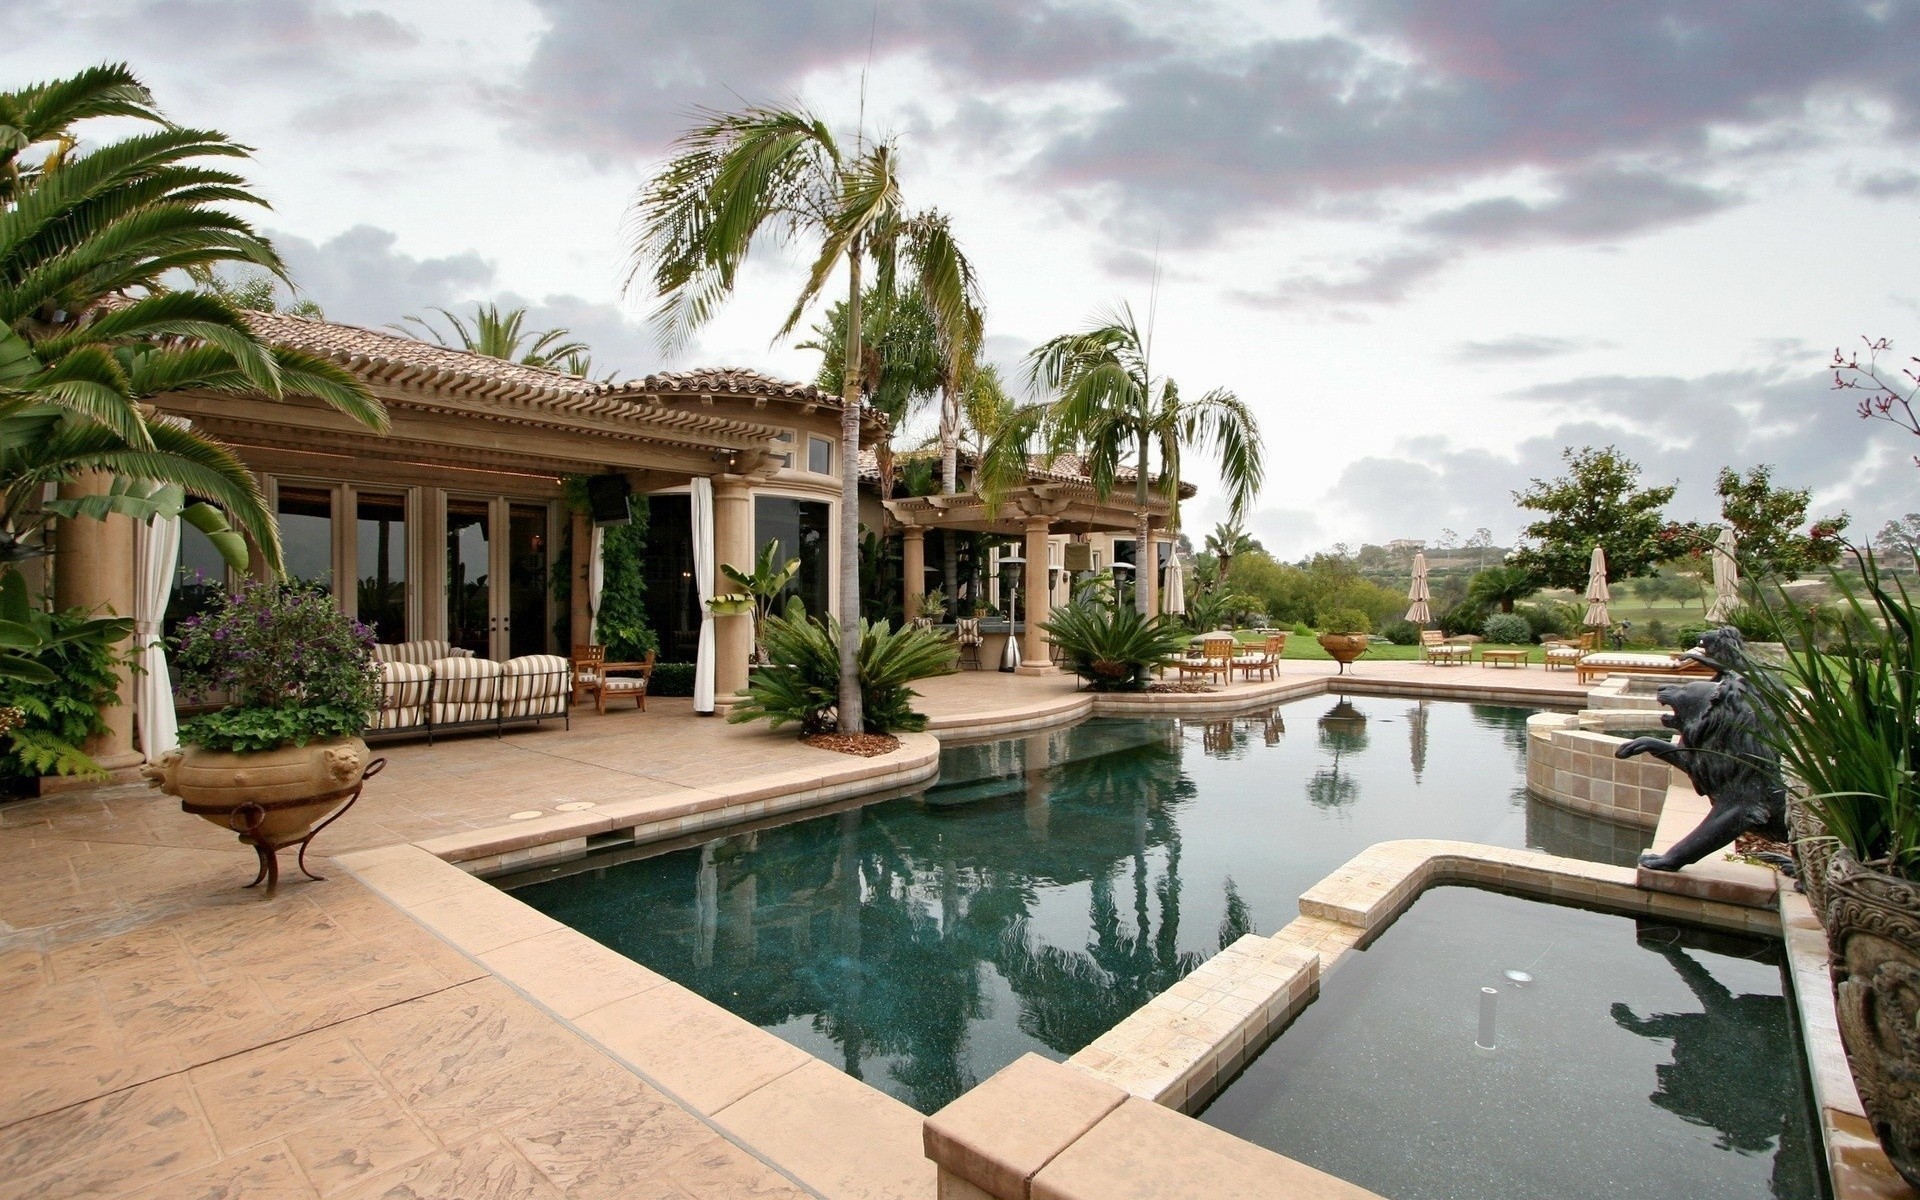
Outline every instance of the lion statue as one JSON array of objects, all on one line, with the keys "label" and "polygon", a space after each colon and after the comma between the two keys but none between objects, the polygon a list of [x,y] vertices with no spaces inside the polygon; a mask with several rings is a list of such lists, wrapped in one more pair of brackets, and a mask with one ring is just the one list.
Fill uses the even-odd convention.
[{"label": "lion statue", "polygon": [[1661,716],[1661,723],[1679,733],[1673,741],[1652,737],[1630,739],[1615,751],[1617,759],[1649,754],[1686,774],[1696,792],[1709,798],[1712,811],[1698,826],[1663,854],[1643,853],[1639,865],[1652,870],[1676,871],[1731,843],[1741,834],[1753,830],[1775,841],[1786,841],[1786,790],[1777,755],[1758,733],[1762,710],[1741,669],[1749,666],[1740,633],[1731,626],[1707,631],[1687,655],[1716,670],[1715,679],[1661,686],[1656,697],[1671,711]]}]

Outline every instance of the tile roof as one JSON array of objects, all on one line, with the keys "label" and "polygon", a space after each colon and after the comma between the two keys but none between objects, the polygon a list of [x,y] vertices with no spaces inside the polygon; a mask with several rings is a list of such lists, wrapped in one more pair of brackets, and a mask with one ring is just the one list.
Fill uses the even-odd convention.
[{"label": "tile roof", "polygon": [[[1044,455],[1029,455],[1028,482],[1034,484],[1054,483],[1090,486],[1091,477],[1082,456],[1075,454],[1061,454],[1054,457],[1049,465]],[[878,485],[879,470],[876,458],[871,450],[862,450],[860,458],[861,480]],[[916,450],[896,453],[895,460],[899,463],[921,458],[939,459],[938,450]],[[1135,471],[1122,467],[1115,475],[1116,490],[1122,484],[1131,487],[1135,479]],[[1193,484],[1182,481],[1181,496],[1188,499],[1198,492]],[[961,461],[963,466],[971,465],[972,456],[962,452]]]}]

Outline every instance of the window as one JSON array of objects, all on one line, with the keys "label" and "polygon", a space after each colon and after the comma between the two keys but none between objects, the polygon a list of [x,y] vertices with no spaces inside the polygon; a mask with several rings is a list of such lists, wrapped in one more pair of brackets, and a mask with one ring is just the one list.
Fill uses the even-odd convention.
[{"label": "window", "polygon": [[180,525],[179,561],[164,618],[163,631],[167,637],[174,636],[181,621],[190,616],[200,615],[209,607],[215,595],[225,587],[227,580],[227,567],[219,552],[204,532],[183,521]]},{"label": "window", "polygon": [[824,438],[810,436],[808,440],[808,470],[817,474],[832,474],[832,443]]},{"label": "window", "polygon": [[287,484],[279,487],[276,513],[280,529],[286,573],[289,579],[318,584],[330,590],[333,585],[333,493],[331,488]]},{"label": "window", "polygon": [[407,641],[407,544],[406,501],[403,495],[361,493],[356,498],[356,593],[358,620],[374,629],[377,642],[396,643]]},{"label": "window", "polygon": [[810,614],[820,616],[830,611],[830,577],[829,568],[830,506],[825,503],[769,496],[755,498],[755,545],[763,547],[769,541],[778,541],[780,559],[799,558],[800,565],[787,594],[800,596]]},{"label": "window", "polygon": [[796,443],[796,436],[793,430],[781,430],[775,436],[775,441],[788,449],[784,452],[775,454],[785,469],[793,469],[795,458],[792,448]]}]

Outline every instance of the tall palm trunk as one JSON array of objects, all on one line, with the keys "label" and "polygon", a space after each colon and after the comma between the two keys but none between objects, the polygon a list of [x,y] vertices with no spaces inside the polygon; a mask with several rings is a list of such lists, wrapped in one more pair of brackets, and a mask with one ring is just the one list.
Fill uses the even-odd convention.
[{"label": "tall palm trunk", "polygon": [[[942,418],[940,427],[942,495],[956,495],[957,485],[960,398],[957,389],[946,383],[942,383]],[[942,530],[943,555],[942,574],[946,594],[956,619],[962,614],[958,603],[959,591],[957,541],[950,530]]]},{"label": "tall palm trunk", "polygon": [[1146,573],[1154,568],[1151,562],[1148,465],[1149,441],[1147,433],[1143,428],[1138,437],[1138,453],[1136,471],[1136,494],[1137,516],[1134,580],[1134,606],[1141,615],[1150,615]]},{"label": "tall palm trunk", "polygon": [[847,332],[843,377],[843,393],[841,475],[840,618],[841,622],[838,732],[849,734],[864,733],[864,715],[858,676],[858,653],[860,636],[858,468],[861,413],[862,315],[861,302],[863,239],[856,234],[848,249],[849,285]]}]

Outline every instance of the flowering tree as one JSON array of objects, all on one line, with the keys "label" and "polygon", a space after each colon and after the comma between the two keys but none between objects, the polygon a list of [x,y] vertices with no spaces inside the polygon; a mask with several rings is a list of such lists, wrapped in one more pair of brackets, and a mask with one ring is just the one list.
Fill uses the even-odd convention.
[{"label": "flowering tree", "polygon": [[[1864,357],[1859,350],[1850,355],[1836,348],[1831,365],[1834,372],[1833,389],[1863,392],[1857,403],[1857,413],[1862,420],[1881,419],[1920,437],[1920,412],[1916,412],[1915,400],[1920,398],[1920,376],[1912,366],[1900,368],[1898,377],[1879,363],[1880,356],[1893,348],[1889,338],[1869,339],[1863,336]],[[1920,359],[1909,359],[1909,363],[1920,366]],[[1920,467],[1920,454],[1913,460]]]}]

